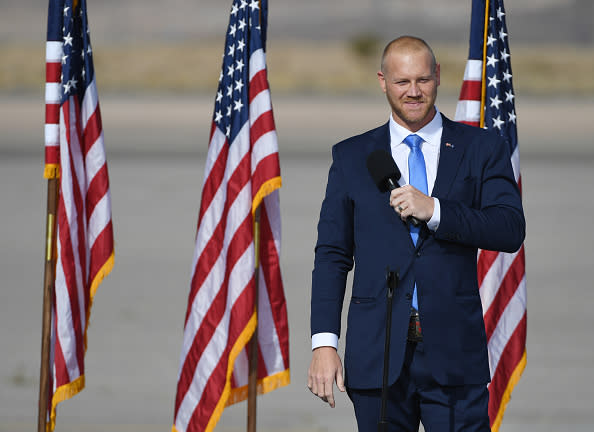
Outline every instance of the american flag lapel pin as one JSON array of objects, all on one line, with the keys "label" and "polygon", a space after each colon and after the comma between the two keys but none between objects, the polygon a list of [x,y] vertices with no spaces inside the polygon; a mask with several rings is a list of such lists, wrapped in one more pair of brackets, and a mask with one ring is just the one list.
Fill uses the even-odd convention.
[{"label": "american flag lapel pin", "polygon": [[449,148],[454,149],[455,147],[454,145],[448,142],[444,145]]}]

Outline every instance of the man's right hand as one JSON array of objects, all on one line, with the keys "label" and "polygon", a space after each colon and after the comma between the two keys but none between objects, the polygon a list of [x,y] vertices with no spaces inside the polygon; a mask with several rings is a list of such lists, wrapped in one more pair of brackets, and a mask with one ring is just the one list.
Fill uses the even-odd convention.
[{"label": "man's right hand", "polygon": [[308,387],[312,393],[316,395],[326,402],[334,409],[335,403],[333,391],[333,385],[335,380],[339,390],[343,392],[346,391],[344,384],[342,364],[335,347],[322,346],[313,350],[312,359],[308,373]]}]

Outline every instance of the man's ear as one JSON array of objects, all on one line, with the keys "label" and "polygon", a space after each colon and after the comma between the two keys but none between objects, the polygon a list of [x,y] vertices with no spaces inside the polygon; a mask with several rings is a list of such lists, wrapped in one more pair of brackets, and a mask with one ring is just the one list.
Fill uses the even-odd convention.
[{"label": "man's ear", "polygon": [[440,64],[438,63],[437,62],[435,71],[436,75],[436,81],[438,87],[440,84]]},{"label": "man's ear", "polygon": [[381,70],[377,72],[377,74],[378,80],[381,88],[384,93],[386,92],[386,86],[385,77],[382,71]]}]

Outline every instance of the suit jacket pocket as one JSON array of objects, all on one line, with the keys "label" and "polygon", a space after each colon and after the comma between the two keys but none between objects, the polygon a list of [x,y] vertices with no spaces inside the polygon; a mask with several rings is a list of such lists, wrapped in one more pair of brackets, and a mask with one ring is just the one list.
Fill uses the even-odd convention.
[{"label": "suit jacket pocket", "polygon": [[366,303],[371,303],[376,301],[377,300],[373,297],[364,297],[352,296],[351,299],[351,303],[357,304]]}]

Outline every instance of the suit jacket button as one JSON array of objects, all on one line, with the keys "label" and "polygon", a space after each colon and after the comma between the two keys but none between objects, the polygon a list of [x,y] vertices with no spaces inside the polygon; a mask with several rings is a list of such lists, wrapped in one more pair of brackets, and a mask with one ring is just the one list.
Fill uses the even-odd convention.
[{"label": "suit jacket button", "polygon": [[421,252],[420,251],[416,253],[416,256],[419,257],[421,256]]},{"label": "suit jacket button", "polygon": [[411,300],[412,299],[412,295],[410,293],[406,293],[406,298],[407,300]]}]

